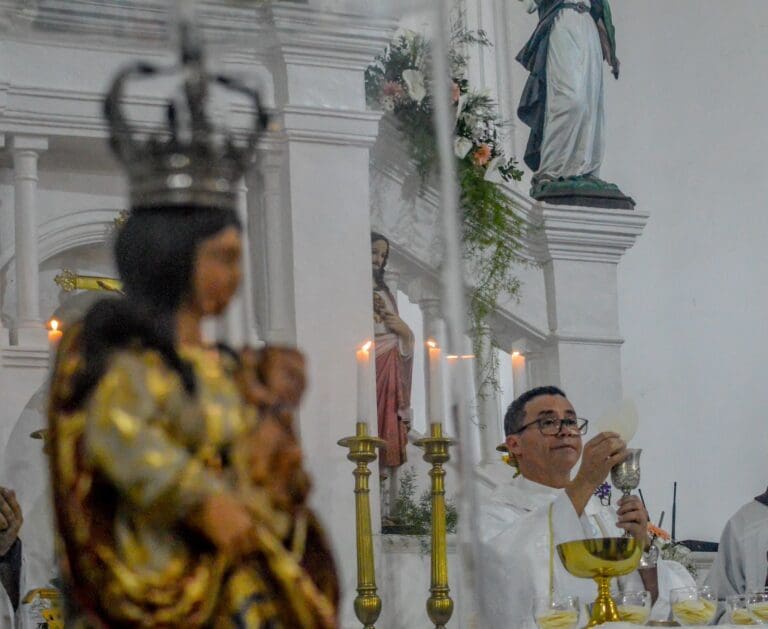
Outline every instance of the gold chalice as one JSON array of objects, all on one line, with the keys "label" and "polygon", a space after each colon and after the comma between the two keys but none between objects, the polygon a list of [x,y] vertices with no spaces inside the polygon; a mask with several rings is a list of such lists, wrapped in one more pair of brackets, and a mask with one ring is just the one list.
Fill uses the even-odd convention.
[{"label": "gold chalice", "polygon": [[636,569],[642,555],[642,547],[635,538],[612,537],[578,540],[559,544],[556,548],[566,570],[577,577],[594,579],[597,583],[598,595],[593,606],[591,618],[586,628],[594,627],[609,622],[619,622],[620,618],[616,605],[611,596],[610,578],[628,574]]}]

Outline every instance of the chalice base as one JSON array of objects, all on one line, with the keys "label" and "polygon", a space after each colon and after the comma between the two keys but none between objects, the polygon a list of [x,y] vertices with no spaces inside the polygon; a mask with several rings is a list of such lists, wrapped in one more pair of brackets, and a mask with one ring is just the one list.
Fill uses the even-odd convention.
[{"label": "chalice base", "polygon": [[608,622],[619,622],[621,619],[610,592],[610,577],[595,576],[594,579],[598,587],[598,596],[593,605],[591,617],[585,629],[602,625]]}]

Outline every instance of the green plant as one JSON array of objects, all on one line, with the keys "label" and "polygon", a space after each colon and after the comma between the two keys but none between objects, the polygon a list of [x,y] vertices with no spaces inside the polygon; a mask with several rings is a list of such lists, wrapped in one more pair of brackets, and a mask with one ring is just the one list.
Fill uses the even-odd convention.
[{"label": "green plant", "polygon": [[[523,263],[520,253],[524,224],[501,184],[522,178],[516,161],[505,156],[501,142],[503,125],[496,110],[496,104],[487,93],[471,89],[466,76],[467,59],[465,53],[469,45],[491,46],[485,32],[467,30],[460,15],[453,23],[449,58],[452,76],[452,99],[456,117],[454,145],[460,189],[464,253],[476,280],[469,311],[475,335],[475,354],[478,355],[482,338],[476,333],[484,329],[484,323],[497,306],[499,296],[504,293],[517,296],[520,286],[519,279],[512,274],[514,263]],[[417,172],[425,183],[434,172],[437,162],[432,83],[430,78],[432,49],[430,40],[418,33],[407,31],[396,36],[389,46],[366,71],[366,93],[370,106],[381,108],[395,118]],[[496,354],[492,352],[490,364],[479,365],[484,380],[498,387]]]},{"label": "green plant", "polygon": [[[417,498],[417,474],[415,468],[411,467],[401,473],[397,498],[394,506],[393,519],[397,521],[399,534],[420,536],[421,549],[425,553],[429,548],[428,538],[431,533],[431,521],[432,515],[431,492],[427,489]],[[456,532],[458,520],[458,513],[455,503],[452,499],[446,499],[446,531],[451,534]]]}]

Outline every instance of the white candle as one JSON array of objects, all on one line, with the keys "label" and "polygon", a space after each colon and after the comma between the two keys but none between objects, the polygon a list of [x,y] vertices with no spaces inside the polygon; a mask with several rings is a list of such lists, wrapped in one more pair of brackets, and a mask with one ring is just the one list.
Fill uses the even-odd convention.
[{"label": "white candle", "polygon": [[442,374],[441,351],[434,340],[427,341],[429,360],[429,413],[430,423],[443,423],[444,419],[443,385]]},{"label": "white candle", "polygon": [[369,412],[369,401],[372,381],[370,351],[373,345],[372,341],[368,341],[356,352],[357,368],[357,417],[354,421],[368,424],[369,428],[369,434],[375,434],[372,429]]}]

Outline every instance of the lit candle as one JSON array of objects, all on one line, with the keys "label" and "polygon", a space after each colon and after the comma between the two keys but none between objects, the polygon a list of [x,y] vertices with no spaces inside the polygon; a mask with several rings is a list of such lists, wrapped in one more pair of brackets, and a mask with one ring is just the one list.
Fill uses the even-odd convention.
[{"label": "lit candle", "polygon": [[373,379],[371,372],[370,350],[374,344],[369,340],[356,352],[357,368],[357,413],[356,422],[367,423],[369,427],[370,434],[377,434],[372,431],[369,413],[370,386]]},{"label": "lit candle", "polygon": [[59,323],[57,319],[53,319],[49,322],[48,339],[49,343],[54,350],[56,348],[63,335],[63,331],[59,329]]},{"label": "lit candle", "polygon": [[511,355],[513,383],[513,394],[516,399],[518,397],[527,390],[526,357],[519,351],[513,351]]},{"label": "lit candle", "polygon": [[444,417],[443,385],[442,376],[441,351],[437,344],[434,340],[430,339],[427,343],[429,359],[429,415],[430,423],[443,423]]}]

